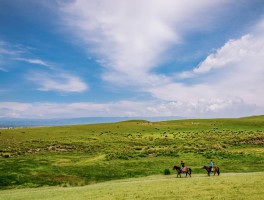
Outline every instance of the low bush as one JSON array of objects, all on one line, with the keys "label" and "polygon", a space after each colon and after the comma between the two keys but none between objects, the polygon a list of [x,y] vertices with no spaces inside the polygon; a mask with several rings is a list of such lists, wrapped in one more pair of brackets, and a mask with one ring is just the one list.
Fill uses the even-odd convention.
[{"label": "low bush", "polygon": [[164,175],[170,175],[170,170],[168,169],[164,169]]}]

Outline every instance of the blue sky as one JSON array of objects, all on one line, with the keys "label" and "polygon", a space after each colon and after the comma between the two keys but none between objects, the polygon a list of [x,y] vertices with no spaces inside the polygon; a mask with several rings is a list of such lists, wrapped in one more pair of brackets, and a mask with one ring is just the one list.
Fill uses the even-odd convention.
[{"label": "blue sky", "polygon": [[260,0],[243,0],[239,1],[223,0],[188,0],[182,1],[164,0],[57,0],[0,0],[0,117],[9,118],[61,118],[84,117],[151,117],[178,116],[190,118],[235,117],[264,114],[264,2]]}]

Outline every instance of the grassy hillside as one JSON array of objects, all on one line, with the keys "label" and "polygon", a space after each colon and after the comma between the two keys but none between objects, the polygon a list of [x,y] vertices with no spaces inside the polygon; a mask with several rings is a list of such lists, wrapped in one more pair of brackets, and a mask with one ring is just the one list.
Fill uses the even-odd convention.
[{"label": "grassy hillside", "polygon": [[159,200],[172,199],[200,199],[204,200],[209,199],[245,199],[256,200],[263,199],[264,193],[263,186],[264,188],[264,172],[260,173],[241,173],[236,174],[232,173],[224,174],[218,177],[208,177],[201,175],[196,175],[191,178],[186,178],[178,179],[173,176],[153,176],[141,178],[135,178],[115,181],[111,181],[82,187],[70,187],[66,188],[58,187],[46,187],[34,189],[6,190],[0,192],[0,198],[3,200],[43,200],[41,199],[50,200],[70,200],[74,199],[83,200],[91,200],[95,199],[100,200],[114,200],[123,199],[130,200],[134,199],[151,200],[155,199]]},{"label": "grassy hillside", "polygon": [[145,176],[163,173],[164,169],[172,169],[172,166],[184,160],[187,166],[192,168],[194,174],[205,174],[201,167],[208,164],[211,158],[220,168],[221,172],[251,172],[264,171],[264,115],[246,118],[234,119],[201,119],[168,121],[151,123],[146,121],[136,120],[116,123],[54,127],[26,128],[20,129],[0,130],[0,151],[1,155],[0,170],[0,189],[47,186],[57,185],[64,186],[80,186],[110,180]]}]

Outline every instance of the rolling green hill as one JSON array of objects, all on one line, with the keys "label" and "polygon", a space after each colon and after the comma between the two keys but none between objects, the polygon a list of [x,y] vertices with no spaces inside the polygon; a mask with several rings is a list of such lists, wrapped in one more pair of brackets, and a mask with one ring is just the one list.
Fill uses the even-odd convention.
[{"label": "rolling green hill", "polygon": [[206,174],[201,167],[209,164],[210,159],[214,159],[215,165],[220,167],[221,172],[264,172],[264,115],[245,118],[233,119],[196,119],[154,122],[139,120],[126,121],[117,123],[48,127],[12,129],[0,129],[0,188],[4,189],[60,185],[65,187],[70,186],[79,186],[111,180],[163,174],[164,169],[169,169],[172,173],[172,166],[178,164],[183,159],[187,166],[192,168],[194,174]]}]

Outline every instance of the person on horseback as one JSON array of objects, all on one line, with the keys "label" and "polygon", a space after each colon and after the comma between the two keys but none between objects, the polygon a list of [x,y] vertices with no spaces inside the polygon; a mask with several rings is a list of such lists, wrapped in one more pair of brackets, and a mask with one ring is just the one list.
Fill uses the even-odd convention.
[{"label": "person on horseback", "polygon": [[182,173],[185,166],[185,164],[182,160],[180,164],[181,168]]},{"label": "person on horseback", "polygon": [[212,171],[212,169],[214,165],[213,166],[213,161],[211,159],[210,163],[209,168],[210,166],[210,171]]}]

